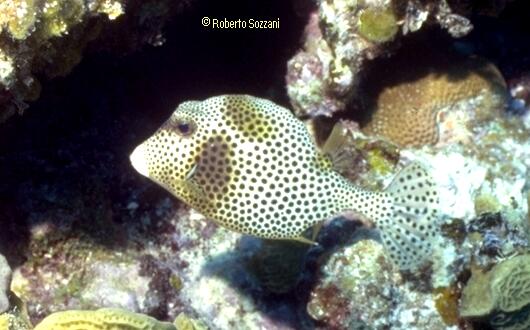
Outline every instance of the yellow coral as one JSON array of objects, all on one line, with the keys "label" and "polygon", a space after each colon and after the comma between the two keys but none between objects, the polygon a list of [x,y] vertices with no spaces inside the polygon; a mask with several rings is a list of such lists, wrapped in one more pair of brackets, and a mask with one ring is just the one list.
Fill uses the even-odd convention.
[{"label": "yellow coral", "polygon": [[32,329],[31,324],[25,319],[15,313],[7,312],[5,313],[0,315],[0,330],[28,330]]},{"label": "yellow coral", "polygon": [[88,13],[106,14],[112,20],[124,13],[123,5],[117,0],[98,0],[86,5],[84,0],[46,0],[42,1],[30,0],[10,0],[8,1],[0,1],[0,33],[5,28],[13,38],[22,40],[29,36],[35,31],[39,33],[41,39],[47,40],[51,37],[55,37],[67,34],[72,27],[83,22],[84,15]]},{"label": "yellow coral", "polygon": [[472,269],[472,275],[462,292],[461,304],[459,310],[461,317],[481,317],[490,313],[495,309],[495,298],[492,293],[490,288],[490,284],[492,276],[492,272],[487,272],[485,273],[478,269]]},{"label": "yellow coral", "polygon": [[146,315],[129,312],[125,310],[114,308],[105,308],[94,311],[87,311],[75,310],[59,312],[50,315],[37,325],[34,330],[141,330],[176,330],[175,326],[167,322],[162,322]]},{"label": "yellow coral", "polygon": [[373,113],[371,120],[362,128],[365,133],[381,136],[400,146],[411,146],[416,147],[439,142],[439,123],[444,118],[440,118],[441,111],[450,111],[458,103],[468,101],[472,99],[478,101],[474,106],[474,119],[483,120],[498,112],[504,103],[506,94],[506,90],[504,81],[498,70],[491,64],[478,60],[466,60],[458,62],[443,70],[430,72],[422,77],[404,81],[383,87],[381,91],[375,98]]}]

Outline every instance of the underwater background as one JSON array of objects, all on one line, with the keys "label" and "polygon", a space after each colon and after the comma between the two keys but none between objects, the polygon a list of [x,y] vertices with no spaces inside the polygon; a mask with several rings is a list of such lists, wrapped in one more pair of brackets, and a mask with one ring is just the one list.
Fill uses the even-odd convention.
[{"label": "underwater background", "polygon": [[[530,17],[526,0],[272,0],[268,1],[162,0],[5,0],[0,2],[0,329],[530,329]],[[323,147],[336,122],[343,126],[346,138],[340,149],[348,157],[336,170],[356,185],[376,192],[386,188],[403,167],[415,162],[428,169],[439,189],[439,231],[430,258],[421,268],[405,272],[395,265],[384,249],[377,229],[362,219],[339,216],[325,223],[312,245],[294,241],[266,240],[233,232],[219,226],[135,171],[128,158],[135,147],[154,133],[182,102],[226,94],[247,94],[269,100],[290,110],[306,123],[318,146]],[[262,22],[251,29],[250,20]]]}]

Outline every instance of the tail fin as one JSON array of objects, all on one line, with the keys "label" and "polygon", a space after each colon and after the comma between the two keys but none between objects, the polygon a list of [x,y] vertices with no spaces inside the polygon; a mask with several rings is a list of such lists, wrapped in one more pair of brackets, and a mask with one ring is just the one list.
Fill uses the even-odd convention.
[{"label": "tail fin", "polygon": [[390,207],[391,211],[388,215],[391,219],[381,219],[377,224],[380,229],[383,242],[392,259],[402,270],[415,269],[420,265],[431,255],[432,241],[438,232],[438,207],[439,201],[437,189],[432,179],[426,170],[416,162],[401,170],[385,191],[393,202]]}]

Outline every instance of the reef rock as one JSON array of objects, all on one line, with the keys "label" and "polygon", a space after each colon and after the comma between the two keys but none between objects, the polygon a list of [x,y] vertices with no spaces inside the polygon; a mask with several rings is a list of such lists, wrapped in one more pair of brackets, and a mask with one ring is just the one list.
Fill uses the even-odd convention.
[{"label": "reef rock", "polygon": [[10,289],[11,275],[11,270],[8,263],[4,256],[0,254],[0,314],[4,312],[9,308],[9,304],[8,293]]},{"label": "reef rock", "polygon": [[357,91],[360,74],[365,64],[375,58],[392,54],[397,45],[397,41],[433,22],[448,31],[451,36],[458,37],[466,35],[472,28],[470,21],[461,14],[454,11],[445,0],[426,1],[422,2],[414,0],[404,1],[379,0],[361,1],[322,1],[318,2],[318,8],[310,17],[306,27],[304,48],[289,61],[286,79],[288,92],[294,111],[301,116],[330,116],[335,112],[344,110],[348,101]]},{"label": "reef rock", "polygon": [[343,329],[362,328],[362,324],[366,328],[383,329],[387,328],[398,329],[448,329],[435,307],[434,296],[428,293],[422,293],[409,282],[406,282],[386,255],[381,244],[374,240],[364,239],[349,246],[333,252],[321,267],[322,276],[311,292],[311,296],[307,306],[308,313],[315,319],[325,324],[324,328]]},{"label": "reef rock", "polygon": [[29,330],[34,328],[29,320],[26,308],[25,303],[16,296],[15,294],[11,293],[9,299],[11,305],[10,305],[9,309],[2,313],[0,313],[0,329],[5,330]]},{"label": "reef rock", "polygon": [[[147,43],[158,45],[163,41],[160,30],[169,17],[183,8],[188,1],[145,1],[99,0],[94,1],[66,0],[62,1],[54,0],[35,1],[31,0],[9,0],[0,2],[0,123],[15,113],[21,113],[28,107],[27,102],[37,99],[40,93],[41,83],[35,76],[48,78],[67,75],[73,67],[79,63],[88,44],[104,34],[109,42],[98,46],[102,48],[117,48],[133,50]],[[127,38],[114,37],[111,41],[111,35],[127,35]]]}]

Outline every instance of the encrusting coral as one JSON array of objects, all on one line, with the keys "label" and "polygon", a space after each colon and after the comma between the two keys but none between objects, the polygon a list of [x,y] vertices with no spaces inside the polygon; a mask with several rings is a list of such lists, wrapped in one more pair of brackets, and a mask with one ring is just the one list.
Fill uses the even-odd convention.
[{"label": "encrusting coral", "polygon": [[[494,65],[485,61],[477,59],[455,59],[454,63],[443,63],[436,69],[415,68],[423,71],[420,77],[412,77],[398,69],[394,76],[400,76],[395,78],[386,77],[391,83],[382,82],[379,88],[374,88],[376,94],[370,96],[365,101],[372,113],[371,117],[363,127],[363,131],[367,134],[381,136],[400,146],[419,147],[441,141],[445,142],[460,139],[465,140],[470,134],[473,124],[499,116],[507,98],[507,93],[504,81],[501,75]],[[461,105],[466,108],[466,111],[457,111]],[[410,71],[410,66],[405,67]]]}]

